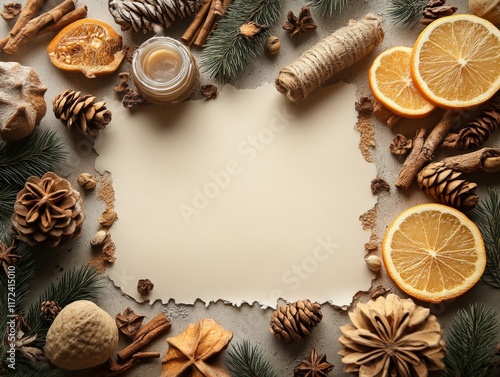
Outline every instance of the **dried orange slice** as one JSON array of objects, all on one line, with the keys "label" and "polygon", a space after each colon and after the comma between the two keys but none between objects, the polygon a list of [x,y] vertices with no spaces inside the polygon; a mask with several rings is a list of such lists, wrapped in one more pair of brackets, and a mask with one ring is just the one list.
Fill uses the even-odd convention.
[{"label": "dried orange slice", "polygon": [[375,58],[368,72],[369,84],[374,97],[384,106],[393,112],[403,117],[412,118],[421,118],[426,116],[435,109],[435,106],[428,102],[419,92],[413,84],[410,72],[410,58],[412,50],[410,47],[398,46],[389,49],[383,52]]},{"label": "dried orange slice", "polygon": [[47,47],[47,51],[52,64],[61,69],[67,71],[82,71],[88,78],[109,74],[116,71],[125,56],[125,49],[122,49],[122,38],[106,23],[96,19],[89,18],[85,18],[74,22],[62,29],[54,38]]},{"label": "dried orange slice", "polygon": [[486,254],[483,239],[477,226],[461,212],[451,207],[439,204],[429,203],[412,207],[403,212],[391,223],[386,232],[382,245],[382,256],[388,274],[398,287],[408,294],[418,299],[428,302],[436,303],[459,296],[474,286],[484,272],[486,261]]},{"label": "dried orange slice", "polygon": [[451,109],[470,108],[486,102],[500,89],[500,30],[487,20],[473,15],[459,14],[440,18],[428,25],[419,35],[413,48],[410,65],[411,74],[416,87],[426,99],[440,107]]}]

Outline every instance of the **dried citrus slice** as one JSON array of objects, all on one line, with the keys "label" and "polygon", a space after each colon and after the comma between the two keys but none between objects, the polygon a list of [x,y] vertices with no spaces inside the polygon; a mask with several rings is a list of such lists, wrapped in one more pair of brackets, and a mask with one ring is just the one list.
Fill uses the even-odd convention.
[{"label": "dried citrus slice", "polygon": [[415,85],[424,97],[438,106],[449,109],[460,108],[470,108],[485,102],[495,94],[500,88],[500,30],[487,20],[473,15],[459,14],[440,18],[428,25],[421,33],[414,44],[410,64],[411,74]]},{"label": "dried citrus slice", "polygon": [[482,237],[476,225],[461,212],[453,208],[439,204],[430,203],[414,206],[404,211],[391,223],[386,232],[382,245],[382,256],[388,274],[398,287],[408,294],[418,299],[428,302],[436,303],[459,296],[471,288],[480,278],[485,269],[486,261],[486,255]]},{"label": "dried citrus slice", "polygon": [[420,93],[413,84],[410,72],[410,58],[412,50],[410,47],[398,46],[388,49],[377,56],[370,67],[368,75],[370,87],[374,96],[380,103],[393,112],[403,117],[412,118],[420,118],[424,117],[434,110],[435,106],[429,103]]},{"label": "dried citrus slice", "polygon": [[47,47],[47,51],[51,61],[56,67],[66,71],[82,71],[88,78],[109,74],[116,71],[121,63],[125,55],[125,49],[122,49],[122,38],[106,23],[96,19],[86,18],[74,22],[62,29],[54,38]]}]

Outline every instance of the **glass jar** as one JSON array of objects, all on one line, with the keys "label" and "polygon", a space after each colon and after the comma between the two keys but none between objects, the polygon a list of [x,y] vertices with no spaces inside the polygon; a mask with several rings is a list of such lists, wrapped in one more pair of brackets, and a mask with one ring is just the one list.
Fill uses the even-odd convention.
[{"label": "glass jar", "polygon": [[170,105],[179,103],[188,98],[195,88],[199,79],[199,71],[195,60],[189,49],[180,42],[170,37],[153,37],[146,41],[135,51],[132,62],[132,74],[134,83],[139,93],[143,96],[150,102],[154,104]]}]

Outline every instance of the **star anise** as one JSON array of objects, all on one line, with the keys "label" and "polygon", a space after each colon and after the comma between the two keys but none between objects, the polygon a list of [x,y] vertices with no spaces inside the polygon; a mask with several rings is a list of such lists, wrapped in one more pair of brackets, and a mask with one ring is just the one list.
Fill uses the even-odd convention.
[{"label": "star anise", "polygon": [[13,240],[12,243],[9,247],[6,243],[0,241],[0,263],[4,270],[7,276],[9,272],[9,266],[14,266],[17,262],[17,260],[22,257],[21,256],[13,252],[17,249],[15,245]]},{"label": "star anise", "polygon": [[316,30],[317,27],[311,15],[309,6],[302,6],[301,10],[298,16],[294,15],[293,11],[289,11],[287,15],[287,20],[283,26],[283,29],[292,37],[304,32],[312,30]]},{"label": "star anise", "polygon": [[315,349],[316,348],[312,348],[311,353],[308,359],[303,360],[299,365],[294,368],[294,377],[326,377],[329,372],[333,369],[334,365],[326,361],[326,355],[318,355]]},{"label": "star anise", "polygon": [[139,330],[145,317],[146,316],[138,315],[128,306],[123,313],[120,313],[115,316],[116,323],[119,330],[126,336],[131,338],[135,336],[135,335]]}]

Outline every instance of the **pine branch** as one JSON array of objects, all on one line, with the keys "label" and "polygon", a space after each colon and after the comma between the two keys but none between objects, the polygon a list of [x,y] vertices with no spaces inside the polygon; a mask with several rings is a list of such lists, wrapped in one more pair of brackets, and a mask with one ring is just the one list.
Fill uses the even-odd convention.
[{"label": "pine branch", "polygon": [[61,308],[72,302],[79,300],[95,300],[102,285],[101,275],[93,268],[88,266],[84,266],[78,269],[73,269],[68,271],[61,276],[58,283],[52,283],[30,307],[27,312],[26,319],[29,329],[25,335],[32,335],[37,334],[37,338],[36,343],[38,347],[44,347],[45,340],[50,324],[41,317],[40,310],[42,302],[50,300],[56,301]]},{"label": "pine branch", "polygon": [[487,260],[485,271],[482,277],[482,282],[495,288],[500,289],[500,192],[489,189],[489,195],[480,201],[476,208],[471,212],[471,217],[478,227],[483,238],[486,250]]},{"label": "pine branch", "polygon": [[42,131],[36,131],[27,138],[15,143],[0,143],[0,187],[12,185],[21,188],[24,184],[27,178],[32,175],[41,176],[48,171],[52,170],[56,164],[64,162],[67,155],[63,139],[53,130],[47,129]]},{"label": "pine branch", "polygon": [[331,17],[335,13],[340,13],[351,4],[352,0],[308,0],[307,4],[313,8],[318,9],[323,17]]},{"label": "pine branch", "polygon": [[[215,30],[208,38],[200,60],[202,70],[220,82],[227,82],[234,78],[243,70],[249,59],[256,57],[267,39],[271,34],[274,27],[280,16],[282,8],[282,0],[239,0],[232,3],[228,9],[225,16],[220,20]],[[239,31],[241,25],[249,21],[253,21],[260,25],[265,25],[270,28],[261,33],[250,39],[245,38]]]},{"label": "pine branch", "polygon": [[468,376],[481,377],[485,377],[489,376],[495,351],[499,326],[497,318],[498,314],[492,310],[487,308],[481,303],[471,304],[468,310],[462,309],[455,315],[448,331],[449,332],[445,339],[448,352],[444,360],[446,367],[444,377]]},{"label": "pine branch", "polygon": [[252,346],[248,340],[245,340],[232,346],[228,353],[226,361],[229,371],[232,377],[277,377],[273,367],[265,355],[263,351],[256,346]]},{"label": "pine branch", "polygon": [[412,28],[421,20],[423,15],[423,11],[426,5],[427,0],[391,0],[388,9],[388,14],[389,16],[395,24],[402,24],[408,26]]},{"label": "pine branch", "polygon": [[4,185],[0,182],[0,223],[4,222],[11,216],[15,202],[18,189],[17,187],[13,187],[9,185]]}]

